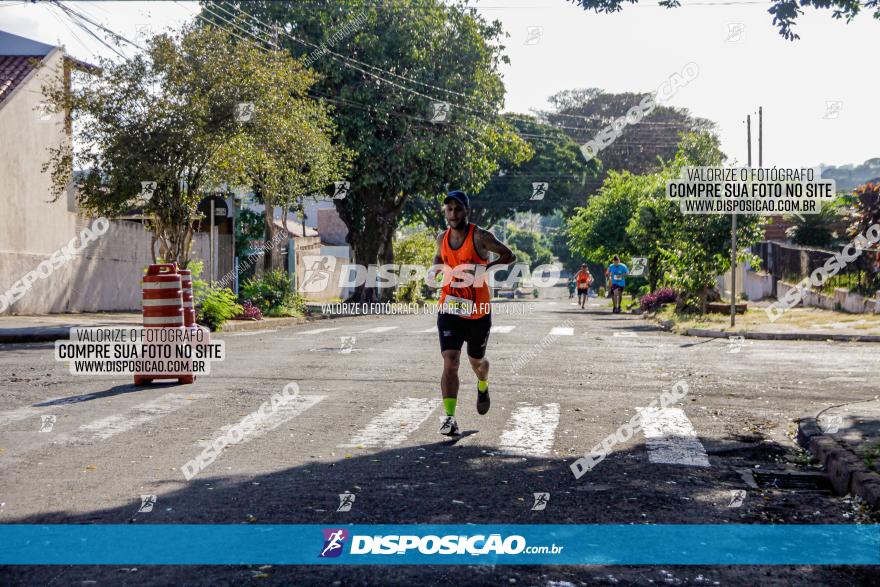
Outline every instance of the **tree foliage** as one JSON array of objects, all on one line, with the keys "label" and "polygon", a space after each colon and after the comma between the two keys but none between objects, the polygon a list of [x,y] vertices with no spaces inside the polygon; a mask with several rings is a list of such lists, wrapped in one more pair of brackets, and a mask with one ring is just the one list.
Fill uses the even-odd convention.
[{"label": "tree foliage", "polygon": [[[46,167],[51,169],[57,197],[66,189],[72,173],[77,170],[78,203],[85,211],[110,216],[120,215],[138,205],[150,217],[154,235],[153,256],[176,262],[183,267],[188,265],[195,220],[199,220],[197,205],[209,187],[257,176],[270,193],[295,187],[300,181],[322,179],[340,159],[330,146],[331,122],[318,104],[306,99],[306,92],[316,78],[282,51],[268,56],[252,43],[239,42],[217,27],[201,26],[151,38],[144,53],[118,63],[102,59],[100,73],[74,85],[69,93],[62,84],[46,90],[51,102],[72,112],[76,141],[52,150]],[[239,103],[256,102],[256,111],[251,122],[242,122],[237,114]],[[156,182],[150,198],[144,203],[143,182]],[[313,171],[304,174],[294,163],[311,162]]]},{"label": "tree foliage", "polygon": [[[334,202],[349,231],[347,238],[358,264],[393,263],[393,234],[403,207],[410,198],[433,198],[453,187],[478,192],[499,167],[499,161],[519,162],[529,156],[529,147],[498,114],[503,106],[504,87],[497,67],[505,60],[499,40],[502,34],[500,22],[486,22],[474,9],[433,0],[415,3],[404,0],[390,0],[381,4],[357,0],[343,4],[330,0],[305,2],[250,1],[221,3],[234,12],[239,9],[291,32],[280,36],[283,46],[295,56],[306,58],[321,76],[313,92],[332,106],[345,143],[358,148],[351,172],[344,179],[351,183],[347,196]],[[449,103],[449,113],[444,121],[435,121],[434,103]],[[335,32],[355,20],[359,25],[343,39]],[[307,55],[324,42],[329,50],[310,59]],[[353,296],[366,297],[361,287]]]},{"label": "tree foliage", "polygon": [[[880,0],[869,0],[865,1],[857,0],[772,0],[767,12],[773,16],[772,24],[778,28],[781,36],[792,41],[800,38],[793,30],[797,18],[805,12],[801,8],[810,7],[816,9],[832,9],[832,19],[845,19],[848,24],[858,15],[862,8],[874,10],[873,15],[874,19],[880,19]],[[613,13],[621,10],[625,4],[636,4],[640,0],[570,0],[586,10],[593,10],[598,13]],[[680,0],[660,0],[658,4],[667,8],[675,8],[681,5]]]},{"label": "tree foliage", "polygon": [[[708,134],[691,133],[683,136],[675,158],[664,164],[660,171],[643,175],[612,173],[596,196],[569,221],[568,230],[571,247],[590,261],[607,263],[611,254],[646,256],[649,260],[648,268],[651,290],[658,285],[672,286],[680,294],[679,301],[681,305],[692,304],[701,310],[714,292],[716,278],[730,268],[731,247],[730,234],[731,219],[729,215],[683,215],[677,204],[665,196],[666,180],[679,176],[682,166],[717,166],[723,164],[725,157],[718,147],[718,138]],[[763,222],[759,216],[738,216],[738,260],[759,261],[746,250],[761,239]]]}]

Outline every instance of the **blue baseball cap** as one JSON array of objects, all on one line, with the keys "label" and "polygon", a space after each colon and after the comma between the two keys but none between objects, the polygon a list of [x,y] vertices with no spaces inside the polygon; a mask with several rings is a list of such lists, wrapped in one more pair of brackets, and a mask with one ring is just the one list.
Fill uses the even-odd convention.
[{"label": "blue baseball cap", "polygon": [[468,209],[470,208],[468,195],[464,191],[458,190],[453,190],[455,191],[448,192],[444,201],[445,205],[451,198],[457,201],[463,206]]}]

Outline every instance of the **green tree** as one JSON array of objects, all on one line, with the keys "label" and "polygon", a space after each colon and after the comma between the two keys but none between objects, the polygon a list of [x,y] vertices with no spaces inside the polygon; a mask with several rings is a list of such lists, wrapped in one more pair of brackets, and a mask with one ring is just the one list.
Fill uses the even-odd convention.
[{"label": "green tree", "polygon": [[[65,191],[74,168],[81,171],[76,174],[79,205],[88,212],[110,216],[122,214],[138,204],[150,218],[154,234],[153,256],[188,266],[195,220],[200,219],[196,208],[207,187],[223,182],[236,183],[250,172],[277,171],[284,162],[303,160],[334,164],[326,146],[330,129],[328,118],[320,114],[320,107],[304,98],[315,77],[283,52],[267,56],[253,44],[236,40],[216,27],[200,26],[150,38],[144,53],[118,63],[102,60],[99,74],[74,83],[69,93],[62,84],[45,92],[56,107],[69,109],[78,132],[74,141],[51,151],[46,168],[51,169],[56,198]],[[242,122],[237,113],[239,103],[258,102],[252,123]],[[264,177],[270,191],[283,185],[269,172]],[[156,182],[150,198],[144,198],[142,182]],[[287,142],[296,132],[307,138]]]},{"label": "green tree", "polygon": [[[873,15],[874,19],[880,19],[880,0],[869,0],[865,2],[858,0],[772,0],[767,12],[773,16],[773,25],[778,27],[780,35],[789,40],[795,40],[800,38],[792,29],[798,17],[804,13],[800,8],[810,7],[817,9],[832,9],[832,18],[838,19],[844,18],[848,24],[863,8],[874,9]],[[621,10],[624,4],[636,4],[639,0],[570,0],[586,10],[593,10],[598,13],[613,13]],[[680,0],[660,0],[659,5],[668,8],[674,8],[681,5]]]},{"label": "green tree", "polygon": [[620,173],[611,171],[596,195],[590,198],[585,207],[575,209],[574,213],[567,223],[565,231],[568,238],[568,248],[577,258],[598,264],[607,265],[613,255],[617,254],[624,258],[634,253],[635,248],[627,231],[627,227],[638,205],[642,186],[646,181],[643,176],[637,176],[627,172]]},{"label": "green tree", "polygon": [[515,230],[508,235],[506,243],[521,253],[525,253],[525,258],[520,258],[518,253],[518,262],[523,263],[527,263],[532,270],[539,265],[553,263],[553,255],[546,238],[540,233],[528,230]]},{"label": "green tree", "polygon": [[[600,174],[598,161],[585,162],[580,152],[580,146],[561,130],[540,122],[536,117],[518,114],[506,114],[502,116],[529,145],[534,154],[530,159],[519,163],[500,160],[498,170],[480,192],[471,195],[472,210],[470,220],[482,226],[490,227],[517,212],[530,212],[544,215],[559,211],[567,212],[576,205],[583,203],[584,182],[588,179],[593,180]],[[409,203],[407,212],[416,216],[426,225],[440,229],[446,226],[441,207],[435,200],[417,199]],[[546,183],[545,189],[535,199],[537,183]]]},{"label": "green tree", "polygon": [[[605,172],[616,171],[643,174],[658,170],[664,161],[672,159],[677,153],[680,133],[711,130],[713,122],[692,116],[687,109],[658,105],[641,122],[624,127],[620,136],[597,155]],[[549,123],[563,131],[580,146],[596,138],[599,133],[650,95],[646,93],[607,93],[597,88],[564,90],[548,98],[555,111],[542,113]],[[602,184],[603,176],[588,179],[584,192],[591,193]]]},{"label": "green tree", "polygon": [[[499,161],[517,163],[529,156],[529,147],[500,115],[505,90],[497,67],[507,59],[499,42],[502,32],[500,22],[487,22],[472,8],[431,0],[415,3],[405,0],[389,0],[380,4],[357,0],[343,4],[332,0],[287,3],[264,1],[221,2],[221,6],[233,12],[241,10],[268,24],[276,24],[282,32],[279,40],[293,55],[309,59],[311,67],[322,75],[313,92],[335,107],[334,115],[346,144],[358,149],[351,172],[343,179],[351,182],[346,198],[333,201],[349,230],[347,238],[357,264],[394,263],[393,236],[402,208],[410,198],[423,197],[436,201],[436,196],[453,187],[477,193],[499,167]],[[449,103],[448,117],[440,122],[434,114],[436,103]],[[341,37],[336,33],[354,20],[358,23],[350,35]],[[373,297],[360,286],[353,295],[353,299]],[[329,51],[306,57],[324,42]]]},{"label": "green tree", "polygon": [[[395,261],[402,265],[408,264],[428,267],[432,265],[435,248],[435,242],[436,234],[431,230],[424,229],[395,241]],[[425,279],[421,278],[405,284],[399,285],[395,293],[396,301],[405,302],[415,302],[423,300],[422,291]]]}]

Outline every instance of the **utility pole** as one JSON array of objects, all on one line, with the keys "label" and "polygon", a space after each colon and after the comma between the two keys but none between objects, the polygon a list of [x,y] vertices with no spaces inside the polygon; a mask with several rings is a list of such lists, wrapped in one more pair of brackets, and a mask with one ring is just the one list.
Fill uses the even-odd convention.
[{"label": "utility pole", "polygon": [[[731,328],[735,327],[736,313],[736,280],[737,258],[737,214],[732,214],[731,241],[732,245],[731,260],[731,293],[730,324]],[[747,115],[746,123],[747,129],[747,167],[751,168],[752,161],[751,146],[751,115]]]},{"label": "utility pole", "polygon": [[763,165],[762,154],[762,107],[759,107],[758,114],[758,163],[760,169]]}]

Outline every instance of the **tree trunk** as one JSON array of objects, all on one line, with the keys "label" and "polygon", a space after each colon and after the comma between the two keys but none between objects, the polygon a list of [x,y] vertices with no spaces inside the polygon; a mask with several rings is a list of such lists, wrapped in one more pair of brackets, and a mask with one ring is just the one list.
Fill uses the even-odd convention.
[{"label": "tree trunk", "polygon": [[[264,214],[265,240],[263,261],[264,265],[264,271],[268,272],[272,270],[274,266],[275,247],[274,240],[275,236],[274,213],[274,206],[268,198],[264,196],[265,207]],[[272,246],[268,246],[271,242]]]}]

